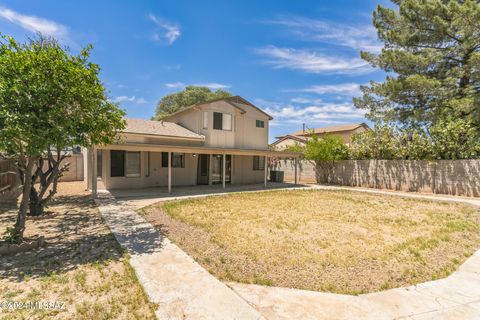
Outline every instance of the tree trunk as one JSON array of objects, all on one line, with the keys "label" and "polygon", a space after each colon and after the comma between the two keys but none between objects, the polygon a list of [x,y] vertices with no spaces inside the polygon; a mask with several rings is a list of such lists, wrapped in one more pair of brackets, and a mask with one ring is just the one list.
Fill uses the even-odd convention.
[{"label": "tree trunk", "polygon": [[39,216],[43,215],[44,211],[44,207],[43,202],[40,198],[39,200],[38,194],[35,188],[32,185],[31,189],[29,203],[29,211],[28,215],[31,216]]},{"label": "tree trunk", "polygon": [[[61,167],[60,166],[62,162],[66,157],[57,147],[56,160],[49,149],[47,160],[48,166],[44,168],[44,159],[40,158],[37,164],[37,168],[35,172],[32,176],[32,184],[31,186],[29,211],[28,215],[33,216],[40,216],[44,214],[44,209],[48,204],[52,197],[56,194],[57,190],[58,181],[65,171],[69,170],[69,162]],[[38,179],[38,191],[35,184]]]},{"label": "tree trunk", "polygon": [[29,157],[26,166],[23,176],[24,176],[22,197],[19,210],[14,228],[14,232],[18,242],[19,243],[23,241],[23,235],[25,230],[25,226],[27,209],[29,202],[29,197],[31,189],[32,184],[32,180],[31,178],[34,165],[36,161],[36,157]]}]

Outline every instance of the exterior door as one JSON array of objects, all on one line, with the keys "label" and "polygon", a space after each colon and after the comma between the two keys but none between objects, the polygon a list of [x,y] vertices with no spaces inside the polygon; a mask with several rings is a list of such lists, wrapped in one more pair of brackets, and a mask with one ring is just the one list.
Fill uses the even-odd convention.
[{"label": "exterior door", "polygon": [[[223,159],[223,155],[212,155],[212,183],[215,184],[221,184],[223,179],[223,170],[222,165]],[[225,180],[227,184],[231,182],[231,155],[226,155]]]},{"label": "exterior door", "polygon": [[197,184],[200,185],[208,185],[209,183],[209,166],[210,162],[209,155],[205,154],[200,154],[198,157],[198,161],[197,180]]}]

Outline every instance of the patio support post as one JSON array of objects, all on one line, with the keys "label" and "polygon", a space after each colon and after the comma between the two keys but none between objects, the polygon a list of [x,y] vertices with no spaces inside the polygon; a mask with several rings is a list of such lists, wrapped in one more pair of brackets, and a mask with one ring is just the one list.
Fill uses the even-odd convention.
[{"label": "patio support post", "polygon": [[224,190],[226,187],[226,176],[225,178],[226,172],[226,156],[227,155],[223,154],[222,165],[222,186]]},{"label": "patio support post", "polygon": [[91,155],[92,167],[92,186],[91,193],[93,199],[97,198],[97,151],[93,146],[91,149],[92,157]]},{"label": "patio support post", "polygon": [[267,187],[268,168],[268,163],[267,165],[268,160],[268,156],[265,156],[264,163],[264,186]]},{"label": "patio support post", "polygon": [[168,152],[168,193],[171,193],[171,179],[172,171],[171,173],[172,152]]},{"label": "patio support post", "polygon": [[295,180],[294,184],[297,185],[298,180],[297,175],[298,177],[297,170],[298,172],[297,166],[298,168],[298,159],[296,156],[294,161],[295,163]]}]

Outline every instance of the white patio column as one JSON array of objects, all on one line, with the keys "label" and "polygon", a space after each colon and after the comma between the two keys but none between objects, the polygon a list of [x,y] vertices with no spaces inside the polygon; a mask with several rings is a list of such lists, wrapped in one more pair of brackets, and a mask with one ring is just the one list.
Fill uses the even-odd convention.
[{"label": "white patio column", "polygon": [[226,176],[225,178],[226,172],[226,156],[227,155],[223,154],[222,167],[222,185],[224,190],[226,187]]},{"label": "white patio column", "polygon": [[298,163],[298,159],[296,156],[294,161],[295,163],[295,180],[294,184],[297,185],[298,179],[297,181],[298,177],[297,179],[298,174],[297,173],[298,169],[297,171]]},{"label": "white patio column", "polygon": [[267,187],[267,183],[268,171],[268,166],[267,164],[268,160],[268,156],[265,156],[264,163],[265,161],[264,166],[264,186]]},{"label": "white patio column", "polygon": [[172,174],[171,170],[172,154],[171,152],[168,152],[168,193],[171,193],[171,183],[172,179],[171,178]]},{"label": "white patio column", "polygon": [[90,150],[92,150],[92,158],[91,156],[92,162],[92,188],[91,192],[92,198],[97,198],[97,151],[94,147]]}]

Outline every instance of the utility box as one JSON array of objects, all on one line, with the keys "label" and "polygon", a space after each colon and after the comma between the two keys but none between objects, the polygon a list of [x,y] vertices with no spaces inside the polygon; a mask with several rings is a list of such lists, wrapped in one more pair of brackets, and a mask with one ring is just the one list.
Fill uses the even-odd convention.
[{"label": "utility box", "polygon": [[270,171],[270,181],[273,182],[283,182],[284,180],[284,171],[281,171],[274,170]]}]

